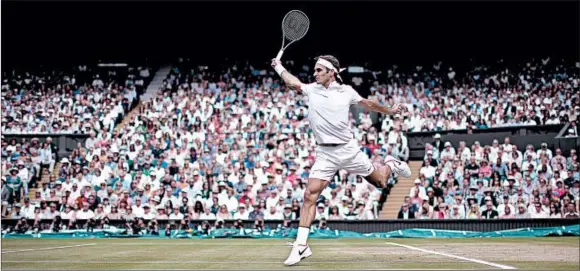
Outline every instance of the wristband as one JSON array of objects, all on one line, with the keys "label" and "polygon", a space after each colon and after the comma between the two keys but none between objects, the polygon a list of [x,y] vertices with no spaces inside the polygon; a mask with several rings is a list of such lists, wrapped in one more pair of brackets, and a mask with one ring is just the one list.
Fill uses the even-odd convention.
[{"label": "wristband", "polygon": [[279,64],[274,67],[274,68],[277,73],[281,76],[282,72],[287,70],[280,64]]}]

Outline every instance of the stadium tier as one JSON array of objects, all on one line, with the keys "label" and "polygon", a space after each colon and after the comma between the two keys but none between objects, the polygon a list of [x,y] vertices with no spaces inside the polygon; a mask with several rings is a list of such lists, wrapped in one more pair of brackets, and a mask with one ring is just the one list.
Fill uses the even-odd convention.
[{"label": "stadium tier", "polygon": [[[112,220],[130,221],[122,226],[149,231],[144,221],[171,220],[185,226],[191,220],[210,220],[213,228],[228,220],[249,220],[258,221],[299,219],[305,186],[314,160],[315,141],[308,122],[309,109],[306,97],[280,83],[271,68],[237,63],[214,68],[182,60],[163,75],[147,100],[139,100],[152,79],[147,68],[113,70],[79,67],[70,72],[14,73],[5,77],[2,86],[2,131],[12,137],[2,139],[2,219],[24,219],[3,231],[52,230],[55,222],[60,229],[101,228]],[[405,179],[409,186],[404,198],[390,194],[401,183],[401,177],[392,175],[387,188],[379,190],[359,176],[340,170],[317,201],[316,220],[375,220],[380,218],[385,205],[398,206],[398,219],[578,218],[580,174],[576,151],[547,147],[519,149],[508,137],[498,138],[490,145],[445,142],[445,137],[438,134],[425,147],[425,155],[410,179]],[[408,162],[410,158],[408,133],[459,130],[477,130],[510,126],[568,125],[561,137],[577,138],[577,123],[580,113],[577,70],[561,62],[545,59],[521,64],[517,70],[504,69],[500,61],[493,66],[477,66],[462,75],[439,63],[406,71],[395,67],[378,72],[350,73],[344,77],[356,89],[366,88],[371,97],[383,104],[404,103],[408,109],[399,115],[373,117],[368,113],[352,110],[350,126],[364,153],[379,164],[387,154]],[[57,157],[58,147],[53,138],[14,138],[19,134],[68,134],[86,134],[66,157]],[[286,66],[304,81],[311,81],[311,68],[287,60]]]}]

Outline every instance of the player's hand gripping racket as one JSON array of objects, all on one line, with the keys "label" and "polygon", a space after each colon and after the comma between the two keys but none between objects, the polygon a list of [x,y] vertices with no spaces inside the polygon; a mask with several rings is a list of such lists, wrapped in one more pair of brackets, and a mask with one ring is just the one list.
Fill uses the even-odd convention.
[{"label": "player's hand gripping racket", "polygon": [[[307,32],[309,28],[309,19],[306,14],[301,11],[297,10],[293,10],[288,12],[283,19],[282,24],[283,37],[282,40],[282,46],[275,60],[280,60],[282,56],[285,49],[294,42],[299,40],[303,38]],[[291,41],[285,45],[286,40]]]}]

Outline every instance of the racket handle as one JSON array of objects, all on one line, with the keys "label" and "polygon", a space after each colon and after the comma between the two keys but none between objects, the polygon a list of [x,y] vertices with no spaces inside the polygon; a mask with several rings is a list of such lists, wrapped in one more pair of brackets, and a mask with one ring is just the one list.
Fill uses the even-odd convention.
[{"label": "racket handle", "polygon": [[276,61],[277,59],[279,61],[281,58],[283,54],[284,50],[281,49],[276,57]]}]

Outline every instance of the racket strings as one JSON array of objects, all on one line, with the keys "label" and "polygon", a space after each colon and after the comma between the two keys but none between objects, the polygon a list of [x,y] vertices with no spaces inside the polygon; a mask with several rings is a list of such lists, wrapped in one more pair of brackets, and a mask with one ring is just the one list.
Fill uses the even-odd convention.
[{"label": "racket strings", "polygon": [[284,36],[288,39],[294,41],[298,40],[304,37],[308,30],[309,26],[309,19],[304,13],[297,11],[289,13],[284,19],[283,22],[283,26]]}]

